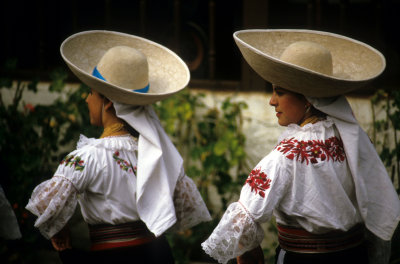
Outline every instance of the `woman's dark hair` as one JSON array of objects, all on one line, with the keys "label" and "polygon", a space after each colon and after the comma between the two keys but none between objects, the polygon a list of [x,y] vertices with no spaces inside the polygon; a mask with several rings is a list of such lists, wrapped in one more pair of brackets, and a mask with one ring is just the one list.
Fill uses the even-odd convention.
[{"label": "woman's dark hair", "polygon": [[[136,138],[138,138],[140,134],[139,133],[138,131],[137,131],[126,122],[125,121],[121,119],[122,120],[124,124],[124,128],[127,130],[130,135]],[[103,95],[99,93],[100,96],[107,99],[108,101],[109,99]],[[113,110],[115,113],[115,109],[113,105],[114,110]]]},{"label": "woman's dark hair", "polygon": [[123,119],[122,121],[124,122],[124,126],[125,128],[129,133],[131,135],[136,138],[138,138],[140,134],[139,133],[138,131],[137,131],[126,122]]},{"label": "woman's dark hair", "polygon": [[[311,106],[310,110],[312,115],[322,119],[325,119],[327,115],[323,112],[317,109],[312,105]],[[293,92],[292,93],[300,99],[305,100],[306,100],[306,97],[303,95],[299,93]]]},{"label": "woman's dark hair", "polygon": [[313,115],[319,118],[325,119],[327,115],[327,114],[317,109],[313,106],[311,104],[311,108],[310,110],[312,114]]}]

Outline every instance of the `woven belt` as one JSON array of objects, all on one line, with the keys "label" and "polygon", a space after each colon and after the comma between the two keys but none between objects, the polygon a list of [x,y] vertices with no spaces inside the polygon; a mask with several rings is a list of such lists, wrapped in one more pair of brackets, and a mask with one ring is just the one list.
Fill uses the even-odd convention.
[{"label": "woven belt", "polygon": [[341,251],[355,247],[363,243],[364,239],[364,225],[357,225],[348,231],[345,232],[341,231],[334,231],[323,234],[312,234],[301,228],[284,226],[277,224],[278,232],[278,239],[281,248],[287,251],[302,253],[327,253]]},{"label": "woven belt", "polygon": [[154,240],[155,238],[154,234],[149,231],[144,223],[140,221],[134,222],[115,225],[106,224],[94,225],[89,225],[89,231],[91,242],[91,250],[94,251],[125,247],[135,246],[150,242]]}]

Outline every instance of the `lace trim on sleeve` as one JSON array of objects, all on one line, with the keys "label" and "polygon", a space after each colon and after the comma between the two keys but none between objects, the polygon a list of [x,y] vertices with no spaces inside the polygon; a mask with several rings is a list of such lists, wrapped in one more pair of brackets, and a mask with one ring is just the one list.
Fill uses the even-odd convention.
[{"label": "lace trim on sleeve", "polygon": [[220,263],[226,263],[231,259],[235,258],[256,247],[262,242],[264,236],[264,232],[260,225],[256,222],[254,222],[251,216],[243,206],[238,201],[230,205],[226,211],[218,225],[208,239],[202,243],[202,247],[205,252]]},{"label": "lace trim on sleeve", "polygon": [[174,196],[174,204],[177,218],[177,222],[174,228],[180,231],[182,231],[192,227],[204,221],[210,221],[211,217],[207,208],[194,182],[187,176],[182,177],[184,178],[179,179],[176,185]]},{"label": "lace trim on sleeve", "polygon": [[35,227],[39,228],[40,232],[48,239],[52,237],[62,229],[74,213],[77,203],[77,192],[71,181],[70,181],[63,176],[57,175],[52,178],[38,185],[34,190],[28,204],[25,208],[34,214],[39,217],[38,218],[35,223]]}]

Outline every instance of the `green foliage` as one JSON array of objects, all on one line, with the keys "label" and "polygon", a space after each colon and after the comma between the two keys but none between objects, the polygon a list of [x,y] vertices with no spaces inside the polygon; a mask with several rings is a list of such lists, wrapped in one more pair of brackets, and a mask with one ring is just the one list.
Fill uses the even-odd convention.
[{"label": "green foliage", "polygon": [[[20,242],[15,242],[18,251],[14,252],[3,243],[0,243],[0,253],[8,258],[11,263],[18,263],[24,261],[34,261],[36,249],[45,247],[49,245],[33,227],[34,218],[24,208],[35,186],[39,183],[51,177],[58,163],[65,154],[71,150],[71,144],[77,141],[80,131],[84,130],[89,133],[95,134],[95,129],[88,128],[89,122],[87,114],[87,108],[82,97],[87,89],[83,86],[67,93],[67,100],[64,100],[60,93],[58,97],[52,104],[43,105],[39,104],[35,105],[28,101],[31,97],[22,95],[28,92],[37,93],[38,80],[26,82],[18,81],[14,82],[8,78],[0,77],[0,162],[2,170],[1,185],[15,211],[23,236]],[[51,75],[52,81],[50,92],[57,93],[65,89],[66,72],[58,71]],[[12,95],[11,101],[7,101],[2,97],[6,94]],[[5,67],[16,67],[16,62],[12,61]],[[61,151],[64,147],[65,152]]]},{"label": "green foliage", "polygon": [[222,209],[226,209],[227,203],[230,198],[240,190],[244,180],[248,173],[248,169],[244,168],[244,162],[246,155],[244,150],[245,138],[242,132],[242,125],[243,121],[242,112],[247,106],[244,102],[232,102],[229,97],[224,100],[220,107],[208,107],[201,101],[205,94],[196,94],[185,91],[169,99],[162,101],[156,105],[156,109],[167,132],[171,137],[180,152],[184,156],[186,172],[195,180],[206,202],[212,203],[209,193],[210,186],[215,186],[222,203]]},{"label": "green foliage", "polygon": [[[400,193],[400,144],[398,139],[400,128],[400,90],[392,90],[387,92],[380,90],[371,98],[371,103],[373,110],[373,116],[374,126],[373,137],[372,139],[376,146],[379,150],[381,159],[389,170],[390,177],[395,184],[398,192]],[[379,112],[381,117],[377,119]]]},{"label": "green foliage", "polygon": [[[371,102],[374,122],[373,141],[379,152],[380,156],[386,167],[398,193],[400,194],[400,143],[398,138],[400,131],[400,89],[387,91],[380,90],[372,97]],[[390,263],[400,263],[400,227],[398,227],[392,239],[392,254]]]},{"label": "green foliage", "polygon": [[[62,70],[55,70],[50,77],[52,81],[48,91],[59,96],[50,104],[34,104],[28,101],[30,97],[22,96],[28,92],[37,95],[39,79],[26,82],[18,81],[14,82],[7,78],[0,77],[0,164],[2,168],[0,183],[15,211],[23,236],[21,241],[10,244],[0,240],[0,257],[5,259],[10,263],[31,263],[39,261],[36,250],[52,248],[33,226],[35,219],[24,208],[35,186],[42,181],[51,177],[59,162],[74,146],[80,133],[93,138],[100,135],[100,129],[90,126],[85,99],[88,89],[85,85],[66,91],[65,85],[66,73]],[[184,158],[186,172],[196,183],[214,219],[208,223],[204,223],[178,234],[168,234],[168,239],[172,247],[177,263],[187,263],[191,260],[209,260],[199,245],[208,237],[219,221],[228,204],[236,198],[250,170],[245,165],[246,154],[244,148],[246,138],[242,131],[243,120],[242,111],[248,106],[243,102],[235,102],[229,97],[216,106],[210,107],[204,104],[204,94],[186,91],[156,104],[155,108],[165,129]],[[400,127],[400,90],[393,90],[389,92],[380,91],[371,99],[374,116],[374,132],[373,139],[396,187],[400,193],[400,145],[398,139]],[[400,232],[398,229],[393,237],[392,256],[391,263],[398,263],[400,259]],[[274,249],[264,249],[266,257],[274,256]],[[5,67],[16,67],[16,61],[9,61]],[[4,101],[3,94],[11,94],[11,100]],[[377,118],[378,113],[383,113],[383,117]]]},{"label": "green foliage", "polygon": [[[43,105],[28,101],[39,97],[38,80],[25,82],[12,80],[7,78],[0,78],[0,162],[2,169],[1,184],[16,213],[23,236],[21,240],[10,242],[0,241],[0,257],[10,263],[26,263],[41,262],[38,251],[45,250],[52,250],[50,243],[44,239],[34,227],[34,217],[24,209],[35,185],[51,177],[63,157],[74,148],[80,133],[90,137],[98,137],[100,130],[91,126],[85,101],[88,88],[84,86],[74,89],[67,90],[65,86],[66,72],[58,69],[50,74],[51,82],[48,90],[56,99]],[[241,131],[243,121],[241,112],[247,105],[242,102],[232,102],[230,98],[224,100],[219,107],[208,107],[202,102],[203,94],[194,94],[186,91],[155,105],[164,127],[184,157],[187,174],[193,178],[212,213],[213,221],[201,224],[182,233],[167,235],[178,263],[186,263],[190,260],[207,258],[201,249],[200,245],[216,226],[229,201],[238,194],[248,171],[244,167],[245,153],[244,149],[245,137]],[[16,67],[16,61],[8,61],[7,67]],[[4,100],[3,95],[11,95],[11,100]]]},{"label": "green foliage", "polygon": [[185,263],[190,259],[201,260],[203,256],[200,244],[205,240],[215,227],[229,203],[238,195],[249,170],[243,166],[246,156],[244,148],[246,138],[242,132],[243,117],[241,111],[248,106],[243,102],[233,102],[229,97],[224,100],[219,107],[207,107],[203,102],[204,94],[198,94],[190,93],[186,90],[178,95],[157,104],[156,109],[165,128],[175,143],[180,152],[184,157],[186,173],[195,181],[212,215],[213,221],[209,223],[203,223],[181,234],[169,234],[169,240],[172,245],[175,256],[179,263]]}]

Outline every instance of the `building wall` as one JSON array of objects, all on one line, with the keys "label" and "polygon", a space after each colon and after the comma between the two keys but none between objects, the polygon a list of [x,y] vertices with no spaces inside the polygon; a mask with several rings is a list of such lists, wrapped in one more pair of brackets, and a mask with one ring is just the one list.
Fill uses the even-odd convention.
[{"label": "building wall", "polygon": [[[279,135],[286,129],[278,125],[275,111],[273,107],[269,106],[269,101],[272,93],[260,92],[218,92],[206,90],[202,90],[192,89],[196,93],[200,92],[206,94],[205,100],[205,104],[209,106],[216,106],[222,102],[227,97],[232,97],[236,101],[242,101],[247,103],[248,108],[243,111],[243,115],[245,120],[243,129],[246,136],[246,148],[248,156],[248,165],[251,169],[254,166],[276,146]],[[367,133],[371,135],[373,126],[372,110],[369,96],[349,96],[347,98],[360,125]]]},{"label": "building wall", "polygon": [[[235,102],[244,101],[249,107],[243,110],[244,122],[243,130],[246,136],[246,146],[248,157],[248,162],[247,166],[251,168],[257,164],[259,160],[271,151],[276,144],[279,136],[286,129],[278,125],[274,108],[268,105],[272,93],[266,92],[246,92],[218,91],[206,89],[189,88],[192,93],[201,93],[205,94],[204,103],[209,107],[219,106],[227,97],[231,97]],[[371,136],[373,126],[372,109],[370,100],[370,96],[351,96],[347,97],[355,115],[362,128]],[[51,104],[54,100],[60,96],[64,96],[63,94],[51,93],[48,91],[49,83],[45,82],[38,83],[38,89],[37,93],[25,90],[22,101],[34,105],[41,104],[46,105]],[[5,103],[10,103],[13,99],[13,95],[16,89],[2,89],[1,94]],[[67,85],[65,90],[77,88],[79,84],[73,83]]]}]

